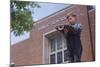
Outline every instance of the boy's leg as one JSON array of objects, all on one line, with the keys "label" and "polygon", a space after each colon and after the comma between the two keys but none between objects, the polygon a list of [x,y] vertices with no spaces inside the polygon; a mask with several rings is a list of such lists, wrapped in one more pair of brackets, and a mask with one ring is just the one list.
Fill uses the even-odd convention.
[{"label": "boy's leg", "polygon": [[74,62],[81,62],[82,49],[83,48],[79,47],[78,48],[74,50]]},{"label": "boy's leg", "polygon": [[81,62],[81,60],[79,59],[81,59],[78,55],[74,55],[74,62]]},{"label": "boy's leg", "polygon": [[67,47],[69,54],[68,58],[69,56],[69,62],[74,62],[74,53],[73,49],[72,45],[73,47],[73,42],[72,41],[74,40],[70,40],[68,39],[67,43]]},{"label": "boy's leg", "polygon": [[69,62],[74,62],[74,54],[72,49],[70,50],[69,51]]}]

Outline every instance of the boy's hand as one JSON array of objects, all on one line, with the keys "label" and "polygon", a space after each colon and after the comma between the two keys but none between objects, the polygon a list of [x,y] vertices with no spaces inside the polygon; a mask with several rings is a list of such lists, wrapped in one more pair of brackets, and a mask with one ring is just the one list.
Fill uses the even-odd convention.
[{"label": "boy's hand", "polygon": [[64,32],[67,33],[68,31],[67,27],[66,29],[65,27]]}]

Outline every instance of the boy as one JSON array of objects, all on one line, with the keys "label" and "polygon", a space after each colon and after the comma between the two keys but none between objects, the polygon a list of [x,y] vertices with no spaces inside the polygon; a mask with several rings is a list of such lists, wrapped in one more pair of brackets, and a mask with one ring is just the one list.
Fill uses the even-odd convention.
[{"label": "boy", "polygon": [[69,13],[67,17],[68,23],[67,21],[65,25],[57,26],[56,28],[58,32],[59,30],[62,34],[63,32],[63,34],[67,41],[67,46],[69,53],[69,61],[72,62],[80,62],[81,61],[82,47],[81,43],[80,36],[82,29],[81,24],[79,23],[77,23],[77,16],[75,14],[71,13],[70,14]]}]

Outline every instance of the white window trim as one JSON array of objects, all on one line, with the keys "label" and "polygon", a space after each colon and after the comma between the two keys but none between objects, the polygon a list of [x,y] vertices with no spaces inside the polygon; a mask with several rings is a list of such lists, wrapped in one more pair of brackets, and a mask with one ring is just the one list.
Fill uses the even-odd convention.
[{"label": "white window trim", "polygon": [[43,49],[42,53],[43,51],[42,60],[43,64],[47,63],[45,61],[45,36],[49,34],[57,31],[58,30],[54,29],[50,31],[43,34]]}]

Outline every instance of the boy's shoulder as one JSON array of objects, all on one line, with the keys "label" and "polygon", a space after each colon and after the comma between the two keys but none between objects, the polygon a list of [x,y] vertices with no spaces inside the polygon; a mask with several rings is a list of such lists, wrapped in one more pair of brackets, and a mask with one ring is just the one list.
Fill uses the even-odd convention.
[{"label": "boy's shoulder", "polygon": [[72,26],[82,26],[82,24],[80,23],[76,23]]},{"label": "boy's shoulder", "polygon": [[73,25],[71,26],[77,29],[81,28],[80,29],[82,28],[82,24],[77,22],[78,23],[76,23]]},{"label": "boy's shoulder", "polygon": [[76,25],[82,25],[82,24],[78,22],[76,23],[74,24]]}]

